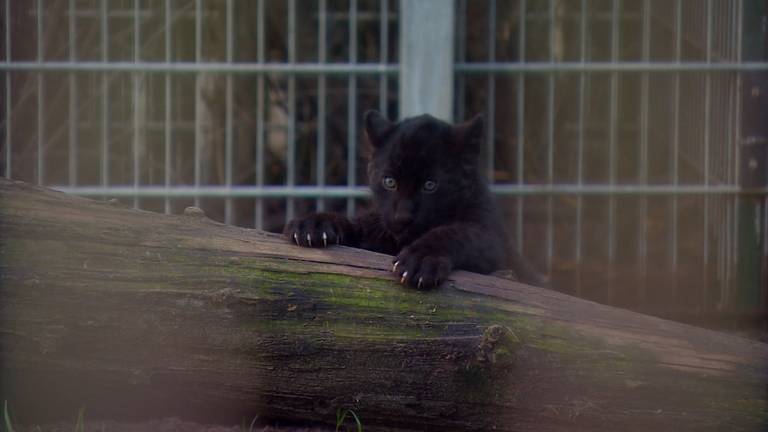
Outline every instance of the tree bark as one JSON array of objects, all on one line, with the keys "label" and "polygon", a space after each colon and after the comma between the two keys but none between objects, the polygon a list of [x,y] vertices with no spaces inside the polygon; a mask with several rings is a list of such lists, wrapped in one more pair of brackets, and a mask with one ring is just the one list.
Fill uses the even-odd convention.
[{"label": "tree bark", "polygon": [[423,292],[398,285],[389,272],[392,257],[345,247],[301,249],[274,235],[220,224],[193,213],[170,217],[71,196],[0,178],[0,393],[21,420],[71,417],[84,405],[91,418],[136,419],[175,416],[189,419],[237,423],[255,416],[334,424],[338,409],[352,409],[368,430],[503,430],[516,431],[641,430],[764,430],[768,425],[766,394],[768,347],[761,343],[645,316],[494,277],[458,272],[439,289]]}]

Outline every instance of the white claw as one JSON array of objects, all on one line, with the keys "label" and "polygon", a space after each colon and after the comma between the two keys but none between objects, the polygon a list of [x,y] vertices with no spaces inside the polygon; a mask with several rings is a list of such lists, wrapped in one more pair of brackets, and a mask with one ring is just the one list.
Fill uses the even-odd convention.
[{"label": "white claw", "polygon": [[405,283],[406,278],[407,278],[408,273],[407,271],[403,273],[400,281],[401,284]]},{"label": "white claw", "polygon": [[327,235],[325,231],[324,233],[323,231],[322,236],[324,247],[327,247]]},{"label": "white claw", "polygon": [[298,238],[298,234],[295,232],[294,231],[293,238],[296,243],[298,247],[299,246],[300,246]]},{"label": "white claw", "polygon": [[422,286],[423,280],[421,276],[418,281],[418,285],[417,287],[419,290]]},{"label": "white claw", "polygon": [[396,272],[397,266],[399,265],[399,261],[396,261],[393,265],[392,271],[393,273]]},{"label": "white claw", "polygon": [[311,236],[308,232],[307,237],[308,244],[311,248],[312,244],[312,241]]}]

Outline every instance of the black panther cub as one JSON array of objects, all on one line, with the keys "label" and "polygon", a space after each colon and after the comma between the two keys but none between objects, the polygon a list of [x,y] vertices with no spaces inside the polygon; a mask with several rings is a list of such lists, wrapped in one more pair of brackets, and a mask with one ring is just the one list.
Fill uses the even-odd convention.
[{"label": "black panther cub", "polygon": [[478,169],[484,119],[480,115],[463,124],[452,125],[425,114],[395,123],[389,121],[376,111],[367,111],[364,116],[365,130],[373,149],[368,168],[369,181],[373,194],[373,209],[368,213],[351,221],[337,214],[319,213],[291,221],[283,230],[288,239],[301,246],[318,247],[339,244],[395,255],[392,270],[401,282],[420,288],[434,287],[444,281],[455,268],[482,273],[490,273],[509,264],[523,282],[541,285],[541,278],[509,243],[493,199]]}]

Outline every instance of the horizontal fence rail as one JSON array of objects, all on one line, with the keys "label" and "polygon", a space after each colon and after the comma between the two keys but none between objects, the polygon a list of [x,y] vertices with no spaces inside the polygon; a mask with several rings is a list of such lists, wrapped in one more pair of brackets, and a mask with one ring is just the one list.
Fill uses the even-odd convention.
[{"label": "horizontal fence rail", "polygon": [[361,74],[365,75],[396,74],[400,70],[397,64],[362,63],[238,63],[204,62],[197,63],[185,62],[166,63],[162,62],[93,62],[80,61],[76,62],[64,61],[26,62],[17,61],[13,62],[0,62],[0,70],[38,72],[121,72],[144,73],[211,73],[234,74],[275,74],[298,75],[335,75],[344,76]]},{"label": "horizontal fence rail", "polygon": [[[214,73],[247,74],[326,75],[372,75],[387,74],[394,75],[399,72],[399,65],[395,64],[363,63],[236,63],[206,62],[199,63],[185,62],[170,63],[156,62],[89,62],[49,61],[41,62],[30,61],[26,62],[0,62],[0,70],[14,71],[77,72],[130,72],[153,73]],[[655,72],[743,72],[768,71],[768,62],[720,63],[692,62],[595,62],[588,63],[575,62],[529,62],[525,63],[456,63],[454,67],[456,72],[471,74],[498,73],[550,73],[563,72],[576,73],[617,72],[632,73]]]},{"label": "horizontal fence rail", "polygon": [[562,72],[585,73],[614,72],[634,73],[653,72],[737,72],[768,71],[768,62],[721,63],[699,62],[636,62],[632,61],[612,62],[546,62],[504,63],[500,62],[490,63],[485,62],[457,63],[454,68],[458,72],[470,74],[495,73],[555,73]]},{"label": "horizontal fence rail", "polygon": [[[178,185],[170,187],[158,186],[143,186],[137,187],[113,185],[106,187],[74,187],[53,185],[49,187],[59,191],[82,196],[95,197],[222,197],[244,198],[248,197],[291,198],[308,198],[312,197],[333,198],[368,198],[371,194],[367,187],[323,186],[265,186],[261,187],[243,186],[220,187],[216,186],[190,186]],[[660,195],[664,196],[679,195],[757,195],[768,194],[768,188],[744,188],[726,185],[679,185],[675,186],[665,185],[654,186],[650,185],[534,185],[495,184],[490,187],[491,191],[498,195]]]}]

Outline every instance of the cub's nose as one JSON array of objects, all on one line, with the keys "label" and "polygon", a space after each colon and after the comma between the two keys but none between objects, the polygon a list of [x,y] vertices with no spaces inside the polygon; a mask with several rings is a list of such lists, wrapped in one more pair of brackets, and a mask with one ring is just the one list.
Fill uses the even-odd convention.
[{"label": "cub's nose", "polygon": [[410,200],[402,199],[397,202],[392,220],[392,228],[396,231],[400,231],[409,225],[413,220],[413,204]]},{"label": "cub's nose", "polygon": [[407,212],[398,211],[394,216],[392,220],[391,227],[394,231],[401,231],[405,229],[413,220],[412,213]]},{"label": "cub's nose", "polygon": [[394,218],[394,222],[396,225],[400,225],[404,226],[409,224],[411,223],[413,219],[411,214],[405,214],[397,213]]}]

